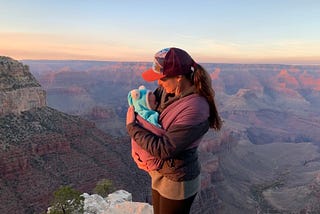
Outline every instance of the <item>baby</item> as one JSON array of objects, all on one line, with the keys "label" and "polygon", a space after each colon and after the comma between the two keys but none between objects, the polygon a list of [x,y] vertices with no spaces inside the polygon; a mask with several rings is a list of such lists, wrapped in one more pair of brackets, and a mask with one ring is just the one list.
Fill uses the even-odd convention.
[{"label": "baby", "polygon": [[128,97],[128,102],[130,106],[134,105],[135,112],[136,112],[144,119],[156,126],[161,127],[159,123],[158,122],[159,113],[155,110],[157,106],[157,103],[155,95],[149,90],[147,90],[143,85],[138,88],[139,89],[134,89],[129,92]]},{"label": "baby", "polygon": [[[130,106],[134,106],[135,112],[147,122],[142,121],[141,125],[145,128],[160,136],[164,131],[159,123],[158,124],[159,113],[155,110],[157,106],[156,96],[149,90],[146,89],[145,86],[141,86],[137,89],[131,90],[128,94],[128,103]],[[160,159],[156,158],[142,148],[132,139],[131,141],[132,151],[132,156],[138,167],[146,171],[150,171],[159,169],[164,162]]]}]

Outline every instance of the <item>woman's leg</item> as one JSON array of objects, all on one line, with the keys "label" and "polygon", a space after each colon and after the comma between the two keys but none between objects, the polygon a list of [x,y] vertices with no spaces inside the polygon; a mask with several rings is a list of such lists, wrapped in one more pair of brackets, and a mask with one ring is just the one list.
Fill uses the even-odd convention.
[{"label": "woman's leg", "polygon": [[165,198],[160,195],[159,196],[159,206],[156,214],[189,214],[191,207],[192,204],[196,195],[196,194],[184,200],[173,200]]},{"label": "woman's leg", "polygon": [[160,200],[160,195],[156,190],[152,189],[152,202],[154,214],[160,214],[160,206],[159,208],[160,202],[159,204]]}]

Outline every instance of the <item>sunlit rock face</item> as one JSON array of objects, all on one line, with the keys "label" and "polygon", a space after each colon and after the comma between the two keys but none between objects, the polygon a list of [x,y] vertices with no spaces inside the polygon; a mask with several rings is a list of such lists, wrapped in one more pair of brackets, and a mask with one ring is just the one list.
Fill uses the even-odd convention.
[{"label": "sunlit rock face", "polygon": [[85,193],[81,195],[84,197],[84,214],[93,214],[91,213],[100,214],[153,214],[153,208],[150,204],[146,203],[138,202],[132,202],[132,194],[124,190],[119,190],[109,194],[105,199],[99,195],[95,194],[92,195]]},{"label": "sunlit rock face", "polygon": [[37,81],[32,75],[29,71],[29,67],[17,61],[7,57],[0,56],[0,115],[11,113],[18,114],[29,109],[38,107],[42,107],[46,105],[46,94]]}]

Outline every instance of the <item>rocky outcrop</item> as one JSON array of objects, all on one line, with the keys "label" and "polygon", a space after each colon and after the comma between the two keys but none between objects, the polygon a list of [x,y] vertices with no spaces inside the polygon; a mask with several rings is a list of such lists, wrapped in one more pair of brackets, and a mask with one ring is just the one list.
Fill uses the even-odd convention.
[{"label": "rocky outcrop", "polygon": [[134,201],[149,201],[150,193],[147,175],[139,170],[131,160],[129,138],[114,138],[96,128],[95,124],[75,116],[68,115],[46,106],[46,93],[42,90],[40,85],[31,74],[26,66],[8,57],[0,57],[0,191],[0,213],[43,213],[47,208],[55,190],[62,185],[69,185],[83,192],[91,192],[100,179],[110,179],[115,189],[125,189],[132,192]]},{"label": "rocky outcrop", "polygon": [[15,90],[20,88],[35,87],[40,87],[40,85],[31,73],[30,73],[28,65],[24,65],[18,61],[13,59],[9,57],[0,56],[0,79],[1,77],[0,85],[0,89],[6,91],[11,90]]},{"label": "rocky outcrop", "polygon": [[103,198],[99,195],[95,194],[91,195],[85,193],[81,195],[84,197],[84,214],[93,214],[91,213],[100,214],[153,214],[153,209],[151,205],[147,203],[132,202],[132,194],[124,190],[119,190],[110,194],[105,198]]},{"label": "rocky outcrop", "polygon": [[39,87],[33,87],[31,88],[25,88],[17,89],[13,91],[0,91],[0,102],[1,104],[0,115],[11,113],[19,114],[23,111],[26,111],[32,108],[41,107],[46,105],[46,95],[44,90],[43,90]]},{"label": "rocky outcrop", "polygon": [[22,111],[26,111],[32,108],[41,107],[46,106],[46,94],[39,84],[29,71],[29,67],[19,62],[8,57],[4,57],[0,56],[0,115],[4,115],[10,113],[20,114]]}]

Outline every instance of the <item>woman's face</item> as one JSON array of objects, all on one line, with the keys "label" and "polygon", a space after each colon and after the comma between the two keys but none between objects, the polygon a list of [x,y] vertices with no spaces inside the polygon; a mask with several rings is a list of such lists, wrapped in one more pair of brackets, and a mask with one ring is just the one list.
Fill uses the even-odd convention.
[{"label": "woman's face", "polygon": [[175,92],[177,85],[178,81],[177,83],[177,78],[175,77],[166,77],[162,78],[158,80],[158,84],[163,87],[167,94],[168,93],[175,93]]}]

